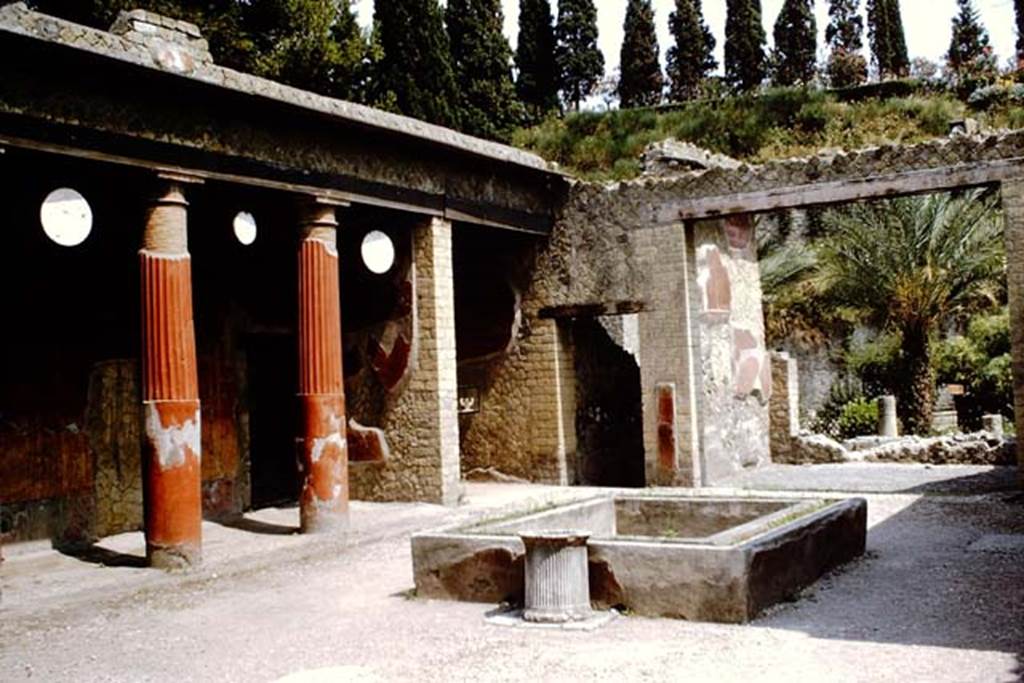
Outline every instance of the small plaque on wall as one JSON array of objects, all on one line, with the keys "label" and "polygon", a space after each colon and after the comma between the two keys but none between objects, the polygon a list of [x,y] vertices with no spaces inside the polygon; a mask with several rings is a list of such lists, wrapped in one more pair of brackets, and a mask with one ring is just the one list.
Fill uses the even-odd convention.
[{"label": "small plaque on wall", "polygon": [[458,414],[474,414],[480,412],[480,392],[479,387],[473,386],[463,386],[458,388]]}]

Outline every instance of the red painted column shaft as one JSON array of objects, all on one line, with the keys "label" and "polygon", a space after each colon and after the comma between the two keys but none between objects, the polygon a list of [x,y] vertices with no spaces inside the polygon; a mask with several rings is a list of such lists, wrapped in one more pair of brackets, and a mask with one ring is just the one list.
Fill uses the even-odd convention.
[{"label": "red painted column shaft", "polygon": [[298,453],[302,484],[300,499],[300,526],[304,533],[348,527],[348,464],[342,358],[340,300],[335,204],[313,203],[308,208],[303,223],[298,258],[299,287],[298,308],[299,417]]},{"label": "red painted column shaft", "polygon": [[145,524],[147,557],[151,566],[169,569],[185,568],[199,564],[201,557],[201,425],[191,288],[191,264],[187,246],[187,204],[180,183],[165,182],[149,208],[140,256],[142,321],[142,388],[144,431],[143,457]]}]

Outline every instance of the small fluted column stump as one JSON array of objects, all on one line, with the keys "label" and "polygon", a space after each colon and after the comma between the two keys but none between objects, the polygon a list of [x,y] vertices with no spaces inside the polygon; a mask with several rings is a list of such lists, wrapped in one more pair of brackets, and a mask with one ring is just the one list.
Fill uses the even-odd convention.
[{"label": "small fluted column stump", "polygon": [[526,549],[525,572],[525,600],[523,617],[526,621],[544,623],[562,623],[585,620],[593,616],[590,603],[587,544],[589,533],[574,531],[551,531],[520,535]]},{"label": "small fluted column stump", "polygon": [[888,395],[877,398],[878,414],[878,435],[884,437],[889,437],[894,438],[899,436],[898,431],[896,400],[895,396]]},{"label": "small fluted column stump", "polygon": [[181,183],[165,179],[148,212],[140,257],[142,320],[142,393],[144,417],[144,448],[143,455],[146,552],[150,566],[168,569],[182,569],[197,565],[201,559],[201,425],[191,287],[191,263],[187,245],[187,205]]},{"label": "small fluted column stump", "polygon": [[999,438],[1003,438],[1004,432],[1003,417],[999,414],[986,414],[982,416],[982,430]]},{"label": "small fluted column stump", "polygon": [[298,354],[299,368],[299,413],[298,456],[302,482],[300,497],[300,525],[303,533],[347,528],[348,519],[348,460],[345,429],[346,421],[343,383],[338,253],[336,246],[337,222],[335,216],[336,203],[311,202],[305,209],[298,260],[299,286]]}]

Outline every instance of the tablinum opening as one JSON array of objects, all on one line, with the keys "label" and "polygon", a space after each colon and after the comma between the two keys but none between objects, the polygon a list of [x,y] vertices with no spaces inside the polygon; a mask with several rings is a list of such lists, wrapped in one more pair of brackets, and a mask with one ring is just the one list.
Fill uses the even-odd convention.
[{"label": "tablinum opening", "polygon": [[577,469],[575,483],[585,485],[639,487],[645,486],[642,404],[640,370],[635,356],[629,351],[630,323],[636,319],[634,315],[579,318],[571,321],[575,357],[576,393]]}]

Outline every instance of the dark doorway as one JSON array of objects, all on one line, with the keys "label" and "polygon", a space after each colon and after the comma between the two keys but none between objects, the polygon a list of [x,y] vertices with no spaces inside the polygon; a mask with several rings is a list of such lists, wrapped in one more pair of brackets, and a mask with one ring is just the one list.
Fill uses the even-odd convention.
[{"label": "dark doorway", "polygon": [[[627,487],[645,487],[645,476],[640,372],[636,359],[625,347],[622,318],[608,318],[605,325],[597,318],[577,319],[573,327],[577,399],[576,429],[577,433],[578,483],[585,485]],[[615,332],[615,339],[609,331]]]},{"label": "dark doorway", "polygon": [[247,339],[246,350],[247,354],[252,508],[257,508],[290,503],[297,501],[300,485],[296,454],[296,396],[297,378],[295,337],[290,334],[252,334]]}]

